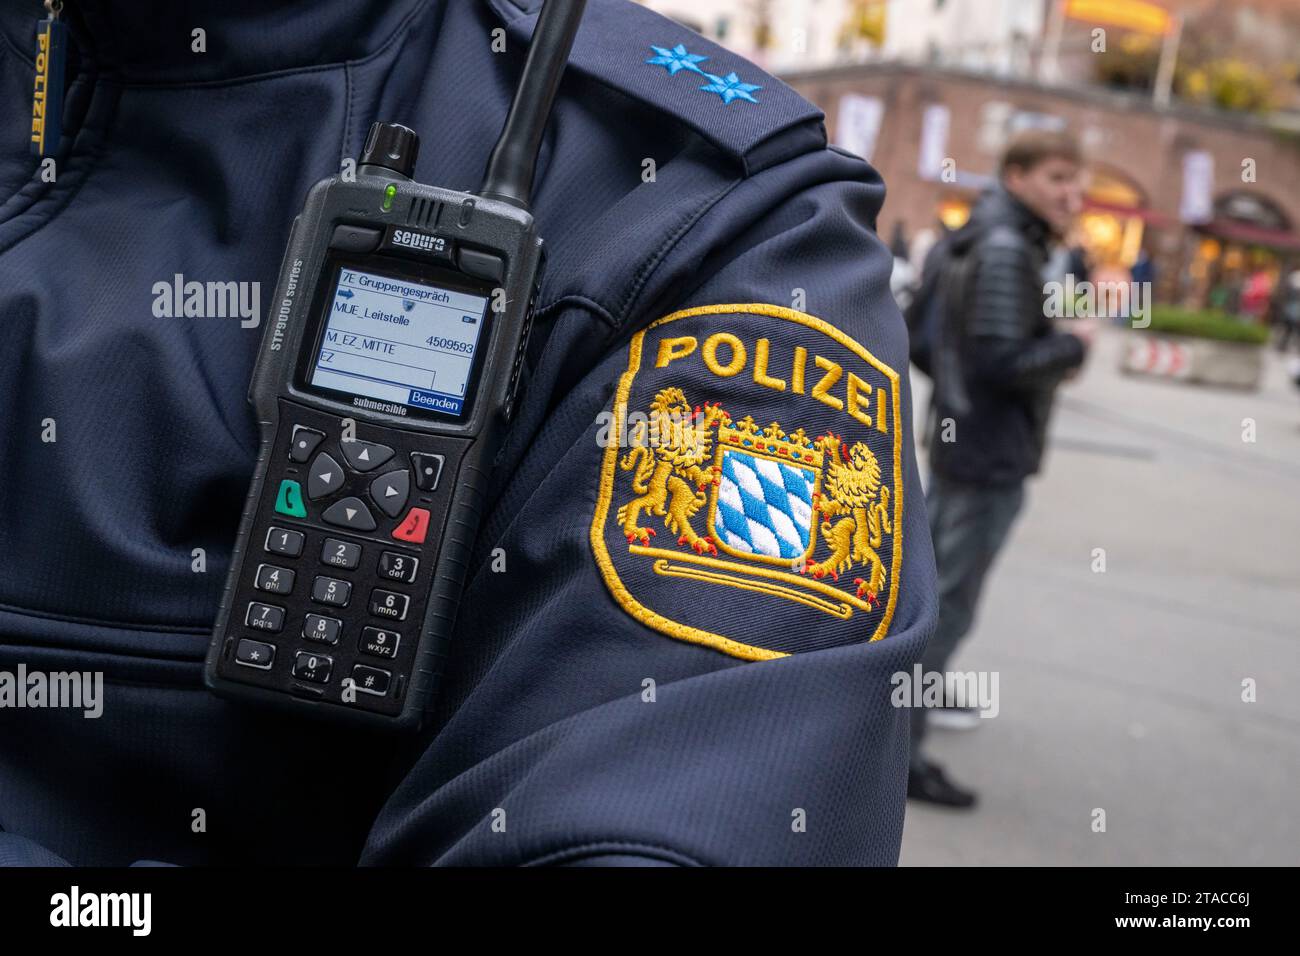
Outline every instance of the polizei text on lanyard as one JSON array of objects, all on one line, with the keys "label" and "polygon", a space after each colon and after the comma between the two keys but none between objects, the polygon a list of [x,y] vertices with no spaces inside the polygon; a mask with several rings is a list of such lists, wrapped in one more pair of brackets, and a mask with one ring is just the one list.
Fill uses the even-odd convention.
[{"label": "polizei text on lanyard", "polygon": [[42,157],[53,155],[57,150],[62,130],[62,110],[64,91],[67,27],[58,17],[63,4],[59,0],[47,1],[46,6],[50,13],[49,17],[38,22],[32,111],[31,148],[33,153]]}]

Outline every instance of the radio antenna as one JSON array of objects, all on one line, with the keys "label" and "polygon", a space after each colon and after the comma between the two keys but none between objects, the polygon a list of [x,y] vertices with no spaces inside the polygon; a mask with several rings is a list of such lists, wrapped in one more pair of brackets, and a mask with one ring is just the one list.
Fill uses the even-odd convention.
[{"label": "radio antenna", "polygon": [[490,157],[479,194],[487,198],[503,201],[523,209],[529,208],[537,158],[551,110],[587,0],[545,0],[535,26],[522,74],[500,136]]}]

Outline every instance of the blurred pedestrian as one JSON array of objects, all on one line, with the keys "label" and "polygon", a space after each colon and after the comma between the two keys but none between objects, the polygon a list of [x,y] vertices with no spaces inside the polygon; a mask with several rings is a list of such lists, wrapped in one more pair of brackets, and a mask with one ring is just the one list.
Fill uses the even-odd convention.
[{"label": "blurred pedestrian", "polygon": [[1068,270],[1074,277],[1076,285],[1089,281],[1091,275],[1088,254],[1081,241],[1076,240],[1068,246]]},{"label": "blurred pedestrian", "polygon": [[1240,297],[1240,311],[1243,316],[1261,324],[1265,323],[1274,291],[1273,277],[1267,269],[1259,268],[1254,271],[1246,278]]},{"label": "blurred pedestrian", "polygon": [[1240,275],[1235,272],[1226,272],[1210,291],[1207,304],[1211,310],[1224,312],[1230,315],[1237,315],[1244,281]]},{"label": "blurred pedestrian", "polygon": [[890,245],[893,262],[890,279],[890,290],[900,310],[906,311],[914,295],[917,278],[916,269],[909,260],[909,250],[902,221],[895,223],[893,238]]},{"label": "blurred pedestrian", "polygon": [[1300,267],[1289,272],[1285,279],[1279,279],[1273,305],[1274,320],[1280,329],[1277,345],[1278,351],[1285,352],[1294,337],[1300,336]]},{"label": "blurred pedestrian", "polygon": [[1156,270],[1155,265],[1146,248],[1142,247],[1139,251],[1138,255],[1130,270],[1130,280],[1136,284],[1154,284],[1156,280]]},{"label": "blurred pedestrian", "polygon": [[[930,373],[935,383],[930,445],[931,477],[927,503],[939,577],[940,617],[921,662],[924,673],[946,674],[951,655],[972,624],[984,579],[1022,506],[1025,479],[1040,467],[1055,388],[1082,365],[1096,325],[1093,319],[1075,319],[1058,332],[1047,314],[1042,276],[1051,243],[1065,237],[1082,204],[1082,159],[1076,139],[1061,130],[1026,130],[1012,139],[1000,163],[999,182],[980,198],[968,223],[930,252],[914,311],[923,312],[934,303],[919,301],[928,294],[947,302],[928,347]],[[912,749],[908,797],[954,807],[972,807],[976,794],[949,780],[940,766],[921,755],[926,722],[978,722],[976,710],[950,697],[943,708],[915,708],[912,713]]]}]

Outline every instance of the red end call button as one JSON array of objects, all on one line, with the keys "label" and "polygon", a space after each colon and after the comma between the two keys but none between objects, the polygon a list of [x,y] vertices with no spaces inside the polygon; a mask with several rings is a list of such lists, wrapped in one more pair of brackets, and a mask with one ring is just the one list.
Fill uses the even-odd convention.
[{"label": "red end call button", "polygon": [[392,533],[393,539],[419,544],[424,543],[428,529],[430,514],[426,508],[413,507],[408,512],[404,519]]}]

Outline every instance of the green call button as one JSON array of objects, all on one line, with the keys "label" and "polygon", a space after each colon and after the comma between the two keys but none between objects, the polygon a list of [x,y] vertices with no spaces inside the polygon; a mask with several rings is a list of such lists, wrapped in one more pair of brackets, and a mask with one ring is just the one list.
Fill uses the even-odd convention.
[{"label": "green call button", "polygon": [[285,479],[280,484],[275,507],[275,512],[288,516],[302,518],[306,517],[307,513],[302,496],[301,487],[297,481]]}]

